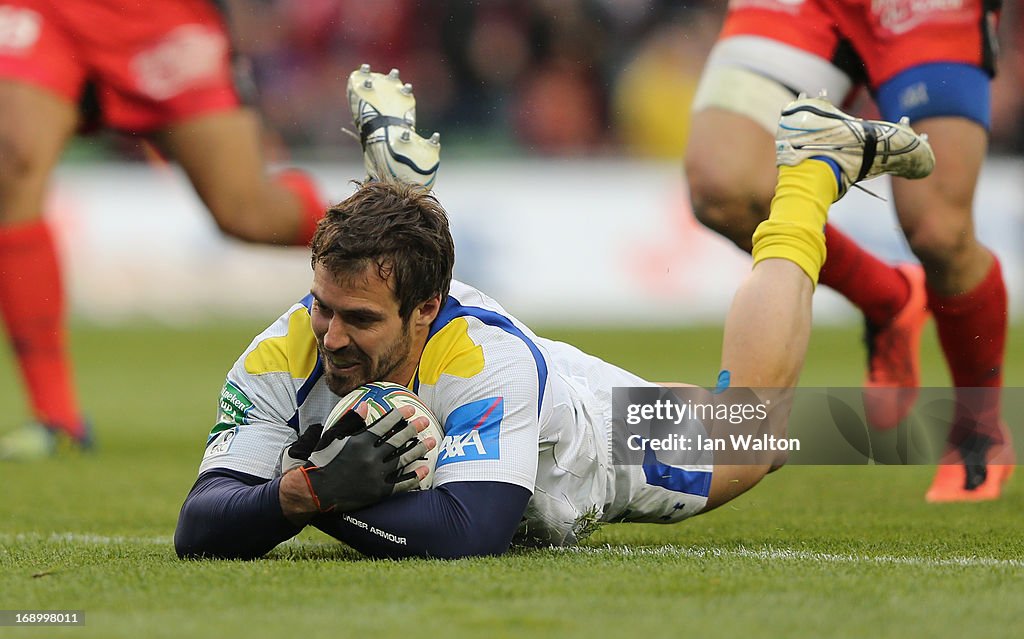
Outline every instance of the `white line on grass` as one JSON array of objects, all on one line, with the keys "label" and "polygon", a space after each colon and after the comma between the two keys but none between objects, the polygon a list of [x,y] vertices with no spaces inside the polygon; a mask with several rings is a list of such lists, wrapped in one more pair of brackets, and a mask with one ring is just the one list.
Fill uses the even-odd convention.
[{"label": "white line on grass", "polygon": [[[109,536],[85,533],[76,533],[66,532],[49,534],[35,533],[0,534],[0,543],[6,544],[19,542],[44,543],[64,543],[90,545],[114,545],[171,546],[174,538],[167,536],[137,537],[131,536]],[[283,545],[307,546],[323,545],[319,542],[292,539],[286,541]]]},{"label": "white line on grass", "polygon": [[[857,564],[899,565],[923,567],[987,567],[1024,568],[1024,560],[983,557],[935,557],[826,553],[766,546],[756,549],[739,546],[728,548],[721,548],[701,546],[646,546],[604,545],[591,546],[553,547],[551,551],[568,554],[620,556],[638,556],[710,558],[729,557],[747,558],[768,561],[788,561],[830,564],[844,563]],[[114,536],[67,532],[48,534],[36,533],[0,534],[0,542],[6,543],[29,542],[66,543],[88,545],[115,545],[119,544],[169,546],[173,543],[172,537],[158,536],[148,537]],[[324,542],[292,539],[282,544],[292,546],[321,546]]]},{"label": "white line on grass", "polygon": [[768,546],[758,549],[743,547],[721,548],[694,546],[689,547],[668,545],[649,547],[640,547],[603,545],[605,546],[580,546],[556,548],[552,550],[569,554],[633,556],[691,557],[696,558],[736,557],[775,561],[790,561],[820,563],[835,563],[897,565],[928,567],[991,567],[1024,568],[1024,560],[991,558],[987,557],[934,557],[828,553],[780,548]]},{"label": "white line on grass", "polygon": [[0,534],[0,540],[4,543],[37,543],[41,542],[50,543],[57,543],[64,542],[72,544],[93,545],[168,545],[172,543],[172,538],[159,536],[149,537],[117,536],[108,536],[86,533],[76,533],[66,532],[48,534],[34,533]]}]

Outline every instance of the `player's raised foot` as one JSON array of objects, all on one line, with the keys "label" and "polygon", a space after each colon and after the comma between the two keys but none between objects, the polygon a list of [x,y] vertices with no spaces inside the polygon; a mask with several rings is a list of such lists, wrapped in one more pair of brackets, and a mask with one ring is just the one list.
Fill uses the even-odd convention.
[{"label": "player's raised foot", "polygon": [[868,355],[868,370],[863,392],[863,399],[866,419],[871,426],[877,429],[893,429],[907,417],[918,397],[920,382],[920,367],[919,358],[921,333],[928,317],[924,269],[917,265],[902,264],[895,267],[909,284],[910,294],[905,306],[886,324],[877,326],[865,320],[865,338]]},{"label": "player's raised foot", "polygon": [[776,136],[777,165],[794,166],[809,158],[828,158],[838,166],[841,174],[837,198],[841,198],[853,184],[884,174],[913,179],[926,177],[934,169],[934,156],[925,136],[916,134],[905,119],[898,123],[875,120],[864,120],[848,115],[823,98],[800,98],[786,106],[782,111]]},{"label": "player's raised foot", "polygon": [[354,123],[362,145],[364,164],[370,178],[380,180],[395,180],[422,185],[432,189],[439,166],[440,146],[440,133],[435,133],[428,139],[416,134],[415,98],[412,85],[402,81],[398,69],[393,69],[387,74],[373,72],[369,64],[364,64],[349,75],[347,92]]},{"label": "player's raised foot", "polygon": [[68,436],[64,431],[35,422],[30,422],[24,426],[0,436],[0,461],[32,462],[51,457],[63,450],[87,451],[93,448],[93,440],[90,426],[87,421],[83,425],[82,435],[76,438]]},{"label": "player's raised foot", "polygon": [[1005,422],[1000,421],[999,426],[1004,443],[990,446],[977,446],[976,442],[985,441],[976,437],[956,450],[947,451],[925,496],[925,500],[930,503],[985,501],[999,499],[1003,488],[1015,470],[1016,458],[1010,433]]}]

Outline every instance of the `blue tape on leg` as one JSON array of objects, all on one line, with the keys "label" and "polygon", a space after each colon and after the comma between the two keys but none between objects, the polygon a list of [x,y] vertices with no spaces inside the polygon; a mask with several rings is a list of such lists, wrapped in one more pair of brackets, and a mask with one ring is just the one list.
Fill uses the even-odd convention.
[{"label": "blue tape on leg", "polygon": [[731,381],[731,375],[730,371],[723,369],[718,375],[716,386],[713,392],[714,394],[718,394],[729,388]]}]

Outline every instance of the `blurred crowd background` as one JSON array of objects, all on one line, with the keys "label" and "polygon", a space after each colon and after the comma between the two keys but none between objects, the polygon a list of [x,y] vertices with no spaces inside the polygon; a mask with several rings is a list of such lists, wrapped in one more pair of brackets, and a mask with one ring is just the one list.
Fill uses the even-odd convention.
[{"label": "blurred crowd background", "polygon": [[[357,148],[341,129],[349,123],[344,83],[349,72],[365,61],[382,73],[396,66],[415,87],[420,133],[441,131],[447,155],[629,155],[648,158],[681,158],[689,132],[689,105],[703,64],[722,22],[726,0],[278,0],[227,0],[236,47],[250,62],[257,103],[271,132],[271,148],[287,149],[295,159],[342,160],[358,157]],[[1007,2],[1001,25],[1001,57],[993,99],[992,152],[1018,154],[1024,150],[1024,15],[1013,2]],[[863,99],[860,114],[872,115],[871,106]]]}]

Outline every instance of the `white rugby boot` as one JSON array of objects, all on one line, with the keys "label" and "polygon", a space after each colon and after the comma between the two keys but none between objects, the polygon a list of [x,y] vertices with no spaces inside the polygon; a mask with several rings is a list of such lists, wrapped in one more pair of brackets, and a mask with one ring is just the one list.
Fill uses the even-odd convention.
[{"label": "white rugby boot", "polygon": [[370,65],[364,64],[350,74],[347,85],[347,93],[355,127],[363,149],[364,164],[370,178],[378,180],[395,180],[421,185],[430,190],[435,182],[440,160],[440,134],[435,132],[429,139],[419,136],[415,129],[415,99],[412,85],[401,81],[398,69],[393,69],[387,74],[372,72]]},{"label": "white rugby boot", "polygon": [[856,183],[885,174],[914,179],[926,177],[934,168],[934,155],[925,135],[917,135],[910,126],[908,118],[902,118],[899,123],[855,118],[845,113],[823,98],[810,98],[802,97],[787,105],[782,111],[776,136],[776,165],[795,166],[804,160],[818,156],[832,159],[840,168],[841,177],[837,201]]}]

